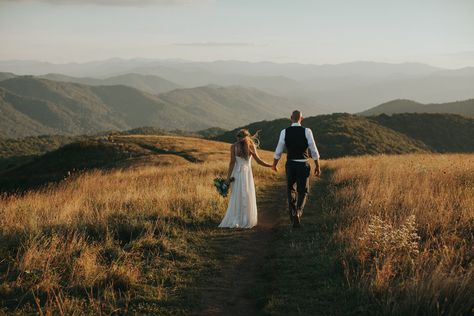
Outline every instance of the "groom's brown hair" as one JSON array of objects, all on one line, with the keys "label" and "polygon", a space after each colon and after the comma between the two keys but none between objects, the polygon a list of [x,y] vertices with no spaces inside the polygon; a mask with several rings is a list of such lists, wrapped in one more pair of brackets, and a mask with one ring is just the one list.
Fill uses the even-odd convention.
[{"label": "groom's brown hair", "polygon": [[301,111],[297,110],[292,111],[291,120],[296,122],[299,121],[302,115]]}]

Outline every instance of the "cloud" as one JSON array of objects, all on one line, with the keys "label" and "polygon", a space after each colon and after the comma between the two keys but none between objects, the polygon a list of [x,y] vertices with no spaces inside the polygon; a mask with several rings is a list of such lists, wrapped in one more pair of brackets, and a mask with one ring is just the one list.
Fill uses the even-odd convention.
[{"label": "cloud", "polygon": [[0,3],[7,3],[30,2],[36,2],[52,4],[57,5],[81,5],[83,4],[107,6],[136,6],[159,5],[178,5],[197,4],[213,2],[213,0],[0,0]]},{"label": "cloud", "polygon": [[238,46],[239,47],[252,46],[256,46],[257,45],[253,43],[241,42],[193,42],[189,43],[175,43],[172,45],[177,46],[183,46],[204,47],[234,47]]}]

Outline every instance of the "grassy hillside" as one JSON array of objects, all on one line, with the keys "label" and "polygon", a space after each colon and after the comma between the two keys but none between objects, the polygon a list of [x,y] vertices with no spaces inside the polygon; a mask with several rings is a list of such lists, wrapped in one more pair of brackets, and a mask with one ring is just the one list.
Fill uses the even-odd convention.
[{"label": "grassy hillside", "polygon": [[340,159],[327,165],[332,171],[330,179],[334,192],[332,209],[336,210],[339,225],[334,231],[335,242],[341,246],[341,264],[350,283],[369,291],[382,308],[382,314],[395,315],[468,315],[474,311],[474,247],[474,211],[474,156],[470,154],[452,155],[408,155],[393,157],[371,157]]},{"label": "grassy hillside", "polygon": [[[273,315],[346,315],[350,313],[368,315],[459,315],[468,314],[474,309],[472,250],[474,161],[472,155],[411,155],[350,158],[323,161],[323,179],[315,181],[303,218],[303,227],[298,231],[289,227],[285,209],[283,176],[254,165],[260,226],[251,230],[222,230],[216,228],[225,211],[227,200],[218,196],[212,186],[213,177],[226,171],[229,144],[188,137],[129,135],[76,143],[48,155],[23,170],[28,173],[75,167],[99,167],[69,177],[50,187],[15,195],[0,195],[0,311],[9,314],[147,314],[170,315],[215,314],[222,310],[236,316],[248,311]],[[270,161],[272,153],[261,151],[262,156]]]},{"label": "grassy hillside", "polygon": [[[226,203],[213,189],[212,180],[215,175],[224,173],[227,163],[229,144],[193,138],[149,136],[121,136],[111,144],[92,142],[72,144],[45,156],[22,170],[39,174],[43,169],[52,170],[94,165],[102,167],[63,180],[57,185],[42,190],[27,192],[21,195],[0,195],[0,273],[0,309],[4,312],[28,313],[101,314],[144,314],[186,315],[199,304],[197,281],[217,263],[204,254],[209,248],[206,243],[223,212]],[[257,167],[255,171],[257,186],[263,185],[265,180],[272,177],[270,172]],[[269,154],[261,152],[267,159]]]},{"label": "grassy hillside", "polygon": [[195,131],[213,127],[234,127],[258,120],[280,117],[288,110],[289,101],[251,88],[233,87],[224,88],[213,86],[176,90],[156,96],[125,86],[89,86],[73,83],[58,82],[27,76],[0,81],[0,104],[3,114],[0,132],[3,137],[19,137],[43,134],[91,134],[106,130],[121,130],[146,126],[158,127],[162,129]]},{"label": "grassy hillside", "polygon": [[160,77],[152,75],[147,75],[131,73],[110,77],[104,79],[94,78],[89,78],[85,77],[81,78],[73,77],[60,74],[47,74],[38,77],[42,78],[57,81],[78,83],[88,85],[98,86],[102,85],[106,86],[113,85],[123,85],[135,88],[142,91],[153,94],[157,94],[174,90],[180,88],[181,86],[175,83]]},{"label": "grassy hillside", "polygon": [[[382,153],[393,154],[429,151],[429,149],[426,145],[403,134],[383,126],[363,117],[347,114],[332,114],[306,118],[303,123],[306,127],[312,128],[318,147],[323,158],[332,158],[352,155],[375,154]],[[258,122],[245,126],[253,133],[261,129],[260,136],[261,148],[269,150],[274,150],[278,141],[279,134],[281,130],[289,126],[290,123],[288,119],[278,119],[280,120]],[[215,137],[216,140],[219,140],[231,142],[235,141],[236,129]]]},{"label": "grassy hillside", "polygon": [[474,229],[474,154],[411,154],[409,155],[349,157],[323,162],[323,179],[314,183],[302,221],[303,229],[296,231],[284,226],[276,228],[261,276],[260,294],[266,296],[260,303],[264,312],[271,315],[471,315],[474,310],[474,237],[472,233]]},{"label": "grassy hillside", "polygon": [[76,137],[57,135],[43,135],[41,136],[29,137],[18,139],[12,139],[0,138],[0,158],[8,158],[18,156],[28,156],[39,155],[51,151],[60,147],[75,140],[79,140],[80,137]]},{"label": "grassy hillside", "polygon": [[193,133],[178,130],[172,131],[167,131],[151,127],[142,127],[124,131],[104,131],[91,136],[85,135],[74,136],[56,135],[48,135],[32,136],[21,138],[0,138],[0,173],[19,166],[31,161],[37,157],[46,153],[57,149],[67,144],[75,142],[100,139],[105,140],[115,136],[137,135],[160,136],[176,136],[207,137],[221,134],[225,130],[218,128],[211,128]]},{"label": "grassy hillside", "polygon": [[446,103],[428,104],[423,104],[415,101],[399,99],[400,100],[394,100],[377,106],[360,113],[361,115],[370,116],[385,114],[389,115],[397,113],[448,113],[469,116],[474,116],[474,99]]},{"label": "grassy hillside", "polygon": [[420,141],[427,145],[432,150],[438,152],[474,152],[474,119],[452,114],[405,114],[381,115],[368,118],[379,124],[408,136],[413,139]]},{"label": "grassy hillside", "polygon": [[[79,138],[74,142],[57,149],[35,157],[29,156],[14,160],[15,166],[8,168],[0,169],[0,189],[7,191],[19,189],[23,190],[62,180],[67,177],[81,172],[93,169],[106,169],[124,168],[146,164],[151,165],[180,165],[192,162],[194,163],[227,156],[228,146],[221,143],[221,147],[217,151],[216,142],[192,138],[185,138],[177,136],[124,135],[123,135]],[[33,152],[38,149],[38,144],[34,144],[31,148],[24,146],[25,151]],[[56,144],[46,141],[46,147],[53,148]],[[68,142],[67,138],[56,140],[60,142]],[[10,143],[10,151],[15,149]],[[198,150],[198,145],[205,147]]]},{"label": "grassy hillside", "polygon": [[75,137],[58,135],[44,135],[40,136],[35,136],[17,139],[0,138],[0,175],[8,169],[12,169],[31,161],[37,156],[41,155],[47,152],[55,150],[67,144],[85,138],[82,136],[73,136]]}]

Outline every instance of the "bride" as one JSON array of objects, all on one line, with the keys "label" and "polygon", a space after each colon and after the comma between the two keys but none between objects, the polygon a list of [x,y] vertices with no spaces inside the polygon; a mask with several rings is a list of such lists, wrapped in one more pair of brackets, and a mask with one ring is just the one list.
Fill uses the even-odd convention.
[{"label": "bride", "polygon": [[231,157],[229,165],[227,180],[227,184],[231,183],[230,179],[235,178],[231,185],[231,194],[227,210],[225,216],[219,226],[222,228],[250,228],[257,225],[257,210],[255,190],[253,175],[251,167],[251,158],[253,157],[257,163],[263,166],[272,168],[272,165],[262,160],[258,155],[255,142],[257,133],[252,136],[247,129],[242,129],[236,134],[237,142],[231,145]]}]

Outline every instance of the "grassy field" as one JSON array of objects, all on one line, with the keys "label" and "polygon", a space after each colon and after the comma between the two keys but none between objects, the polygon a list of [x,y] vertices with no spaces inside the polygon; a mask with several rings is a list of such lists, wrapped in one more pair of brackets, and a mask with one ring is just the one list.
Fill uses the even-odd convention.
[{"label": "grassy field", "polygon": [[265,285],[265,303],[263,310],[272,315],[304,314],[325,315],[471,315],[474,310],[474,155],[447,155],[414,154],[397,156],[369,156],[331,160],[324,162],[324,177],[315,183],[303,220],[303,228],[297,231],[284,227],[276,228],[275,240],[262,273],[262,281]]},{"label": "grassy field", "polygon": [[[229,145],[199,139],[172,137],[135,137],[134,141],[146,140],[163,151],[150,157],[148,166],[144,158],[132,168],[105,171],[95,170],[73,176],[56,185],[21,195],[2,196],[0,203],[0,311],[9,312],[50,314],[107,314],[138,313],[187,314],[195,305],[192,283],[211,260],[200,255],[208,234],[219,222],[226,207],[224,198],[219,197],[212,186],[212,179],[226,170]],[[269,171],[256,168],[257,185],[262,185],[265,179],[272,176]],[[196,164],[182,158],[183,152],[203,163]],[[133,142],[130,136],[123,140]]]},{"label": "grassy field", "polygon": [[405,315],[457,315],[466,314],[474,309],[474,155],[452,155],[407,155],[401,156],[349,158],[332,161],[327,165],[334,171],[331,177],[331,185],[335,191],[333,207],[339,219],[334,236],[336,243],[342,245],[342,261],[347,279],[352,284],[366,289],[379,300],[385,313]]},{"label": "grassy field", "polygon": [[[29,313],[71,315],[147,314],[184,315],[220,309],[207,309],[210,304],[225,304],[229,292],[234,305],[228,311],[237,311],[244,305],[256,313],[279,315],[409,314],[450,315],[468,314],[474,306],[473,234],[474,228],[474,155],[433,155],[369,156],[325,161],[323,165],[324,178],[315,182],[301,230],[294,230],[289,227],[285,210],[283,176],[254,165],[261,227],[250,231],[216,230],[225,210],[226,200],[218,196],[212,185],[212,178],[226,171],[229,145],[200,139],[169,136],[121,136],[117,143],[129,149],[138,146],[141,154],[119,162],[118,168],[94,169],[71,176],[56,184],[22,194],[4,195],[0,198],[0,313],[15,314]],[[261,152],[265,159],[271,160],[271,152]]]}]

